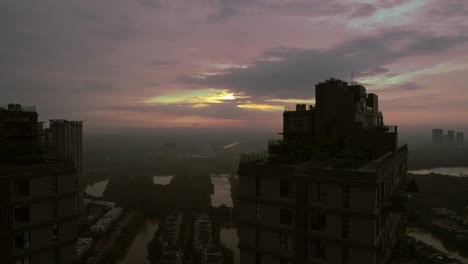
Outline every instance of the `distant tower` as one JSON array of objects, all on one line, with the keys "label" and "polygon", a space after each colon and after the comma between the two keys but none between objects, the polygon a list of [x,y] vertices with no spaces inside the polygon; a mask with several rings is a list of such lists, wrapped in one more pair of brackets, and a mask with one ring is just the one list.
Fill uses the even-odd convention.
[{"label": "distant tower", "polygon": [[464,146],[464,133],[462,132],[457,132],[456,137],[456,145],[462,147]]},{"label": "distant tower", "polygon": [[432,141],[434,145],[442,145],[443,141],[443,129],[433,129],[432,132]]},{"label": "distant tower", "polygon": [[449,130],[447,136],[447,144],[450,145],[454,145],[455,143],[455,131],[451,130]]},{"label": "distant tower", "polygon": [[81,213],[83,208],[83,199],[84,191],[82,173],[82,152],[83,148],[82,121],[69,121],[62,119],[50,120],[50,130],[51,138],[49,143],[53,147],[58,158],[73,162],[77,170],[78,188],[78,196],[77,207],[79,212]]}]

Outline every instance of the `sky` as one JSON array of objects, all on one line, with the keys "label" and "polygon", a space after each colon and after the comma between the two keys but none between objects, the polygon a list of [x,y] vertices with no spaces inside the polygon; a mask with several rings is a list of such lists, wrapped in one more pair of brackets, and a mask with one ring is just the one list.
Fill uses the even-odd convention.
[{"label": "sky", "polygon": [[18,1],[0,0],[0,104],[17,103],[36,106],[41,120],[56,118],[83,120],[87,129],[126,128],[180,128],[189,127],[212,128],[280,128],[284,106],[300,103],[314,104],[315,84],[331,77],[356,81],[366,86],[367,91],[378,93],[386,124],[405,126],[468,126],[468,88],[466,84],[468,69],[468,0],[219,0],[64,0]]}]

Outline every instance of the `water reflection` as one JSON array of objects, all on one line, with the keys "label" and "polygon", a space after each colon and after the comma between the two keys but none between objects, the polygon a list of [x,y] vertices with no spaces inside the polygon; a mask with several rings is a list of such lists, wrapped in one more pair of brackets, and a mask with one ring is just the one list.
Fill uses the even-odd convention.
[{"label": "water reflection", "polygon": [[232,207],[233,205],[232,199],[231,196],[231,188],[229,180],[230,175],[228,174],[214,174],[212,175],[211,176],[211,181],[214,186],[214,192],[211,196],[211,205],[214,207],[218,207],[224,204],[228,207]]},{"label": "water reflection", "polygon": [[417,170],[409,171],[409,173],[421,175],[434,173],[458,177],[464,177],[468,176],[468,167],[444,167],[440,168],[435,168],[431,169]]},{"label": "water reflection", "polygon": [[236,146],[240,144],[240,142],[233,142],[235,143],[229,144],[223,147],[224,149],[228,149]]},{"label": "water reflection", "polygon": [[91,184],[87,185],[85,192],[90,195],[97,197],[103,197],[103,194],[108,184],[109,180],[103,180],[105,181],[101,181]]},{"label": "water reflection", "polygon": [[153,184],[164,185],[169,185],[172,180],[174,176],[168,175],[166,176],[154,176],[153,179]]},{"label": "water reflection", "polygon": [[124,259],[118,262],[118,264],[132,264],[136,263],[141,264],[151,264],[150,260],[147,258],[148,254],[147,249],[147,244],[154,238],[154,233],[158,230],[159,226],[159,219],[148,219],[139,231],[138,235],[134,239]]},{"label": "water reflection", "polygon": [[222,244],[232,251],[233,251],[234,255],[234,264],[239,264],[240,262],[240,252],[238,247],[239,241],[237,230],[236,228],[229,228],[225,227],[220,230],[220,236],[221,244]]},{"label": "water reflection", "polygon": [[440,251],[445,253],[455,258],[463,263],[468,263],[468,258],[462,256],[457,252],[451,251],[446,248],[441,241],[430,233],[425,232],[418,230],[413,230],[408,233],[409,236],[416,238],[416,239],[421,241],[428,245],[429,245]]}]

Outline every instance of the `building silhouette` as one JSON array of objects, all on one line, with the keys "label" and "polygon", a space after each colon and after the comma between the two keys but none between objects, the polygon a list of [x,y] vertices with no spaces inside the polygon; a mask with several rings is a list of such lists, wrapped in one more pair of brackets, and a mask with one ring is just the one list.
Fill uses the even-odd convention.
[{"label": "building silhouette", "polygon": [[286,108],[284,113],[283,140],[270,140],[268,152],[242,154],[239,166],[239,186],[240,216],[238,220],[240,238],[241,264],[278,263],[347,263],[352,264],[385,263],[397,241],[405,232],[405,208],[400,199],[406,181],[408,149],[406,145],[398,146],[397,127],[386,126],[379,108],[377,94],[367,94],[363,85],[349,84],[341,80],[331,79],[316,85],[316,106],[298,105],[294,108]]},{"label": "building silhouette", "polygon": [[448,130],[447,135],[447,145],[453,146],[454,144],[455,146],[455,131],[451,130]]},{"label": "building silhouette", "polygon": [[432,132],[432,141],[434,145],[442,145],[443,143],[444,134],[444,130],[442,129],[433,129]]},{"label": "building silhouette", "polygon": [[76,247],[78,214],[76,202],[77,198],[77,171],[72,162],[65,161],[54,158],[52,154],[47,152],[41,143],[41,123],[37,122],[38,116],[34,107],[25,107],[11,104],[7,107],[0,107],[0,138],[1,142],[0,159],[0,263],[73,263],[76,258]]},{"label": "building silhouette", "polygon": [[80,212],[83,210],[84,196],[84,187],[82,173],[82,162],[83,140],[83,135],[82,130],[83,126],[82,121],[68,121],[64,119],[54,119],[50,121],[50,127],[46,134],[46,143],[54,152],[59,159],[64,160],[71,161],[77,170],[77,178],[78,194],[77,205]]},{"label": "building silhouette", "polygon": [[464,133],[462,132],[457,132],[456,137],[456,145],[460,147],[463,147],[464,145]]}]

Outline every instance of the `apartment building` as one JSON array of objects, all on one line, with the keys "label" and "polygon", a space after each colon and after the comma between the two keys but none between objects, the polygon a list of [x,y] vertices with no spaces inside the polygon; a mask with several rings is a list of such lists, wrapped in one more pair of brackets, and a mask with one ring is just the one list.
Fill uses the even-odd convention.
[{"label": "apartment building", "polygon": [[76,166],[70,161],[65,161],[54,158],[46,151],[40,139],[42,130],[35,107],[16,104],[10,104],[6,107],[0,107],[0,263],[12,264],[51,263],[67,264],[76,262],[76,246],[78,220],[77,211],[78,180]]},{"label": "apartment building", "polygon": [[391,249],[405,231],[405,208],[401,202],[402,192],[406,181],[408,146],[398,146],[398,136],[397,127],[385,126],[383,116],[378,107],[378,97],[374,94],[367,94],[363,85],[351,84],[335,79],[331,79],[316,85],[316,106],[297,105],[295,109],[288,106],[284,112],[283,139],[270,141],[268,150],[265,154],[251,153],[243,154],[239,168],[239,184],[240,216],[238,221],[240,238],[241,264],[279,264],[300,263],[345,264],[374,264],[386,263],[391,253]]},{"label": "apartment building", "polygon": [[76,187],[76,170],[71,163],[66,163],[55,161],[37,161],[26,164],[0,164],[0,202],[1,206],[0,229],[0,263],[28,264],[33,263],[74,263],[76,254],[77,222],[76,199],[77,194]]},{"label": "apartment building", "polygon": [[80,213],[84,207],[84,185],[82,173],[82,164],[83,142],[83,121],[70,121],[63,119],[54,119],[50,121],[50,127],[46,134],[49,135],[47,145],[52,148],[58,159],[70,161],[72,162],[77,170],[77,179],[78,193],[77,206]]}]

